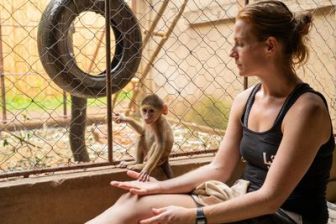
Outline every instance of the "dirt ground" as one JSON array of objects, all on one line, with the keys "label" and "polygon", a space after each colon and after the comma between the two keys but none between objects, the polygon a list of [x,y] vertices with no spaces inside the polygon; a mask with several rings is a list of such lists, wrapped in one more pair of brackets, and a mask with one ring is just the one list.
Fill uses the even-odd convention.
[{"label": "dirt ground", "polygon": [[[44,125],[42,129],[8,132],[4,131],[0,132],[0,174],[17,171],[24,171],[36,169],[57,167],[62,166],[69,166],[77,164],[73,159],[69,142],[69,132],[68,128],[54,128]],[[222,136],[220,136],[192,130],[178,125],[172,125],[175,141],[172,153],[182,153],[207,150],[217,148]],[[131,128],[124,124],[113,125],[113,157],[115,161],[133,158],[137,135]],[[108,162],[108,149],[105,143],[107,138],[106,125],[92,125],[87,127],[86,132],[86,145],[91,161],[95,163],[104,162]],[[105,140],[98,142],[93,135],[93,130],[99,133]]]}]

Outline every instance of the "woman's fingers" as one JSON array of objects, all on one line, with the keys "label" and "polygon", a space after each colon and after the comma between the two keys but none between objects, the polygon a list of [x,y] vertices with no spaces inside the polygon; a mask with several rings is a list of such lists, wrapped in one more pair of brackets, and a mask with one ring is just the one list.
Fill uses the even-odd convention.
[{"label": "woman's fingers", "polygon": [[136,187],[133,181],[131,182],[127,182],[115,181],[111,181],[110,183],[112,186],[127,190],[129,190],[133,188],[137,188],[137,185]]},{"label": "woman's fingers", "polygon": [[164,216],[160,213],[163,213],[165,210],[165,208],[155,209],[154,207],[152,210],[154,214],[155,215],[147,219],[145,219],[140,221],[140,224],[150,224],[165,223]]},{"label": "woman's fingers", "polygon": [[111,186],[112,186],[126,190],[133,194],[140,195],[145,195],[149,194],[149,190],[144,186],[142,188],[141,182],[136,181],[128,182],[112,181],[110,182]]},{"label": "woman's fingers", "polygon": [[166,208],[153,208],[152,210],[155,215],[161,214],[162,212],[166,211]]},{"label": "woman's fingers", "polygon": [[[160,182],[154,179],[155,180],[151,181],[142,182],[138,180],[130,181],[112,181],[110,182],[111,186],[123,189],[128,191],[133,194],[139,195],[143,195],[154,194],[160,192]],[[134,177],[135,177],[140,173],[134,172],[134,173],[130,172],[130,175]]]},{"label": "woman's fingers", "polygon": [[120,183],[122,182],[115,181],[111,181],[110,184],[111,186],[119,188],[126,190],[130,189],[129,188],[122,184]]},{"label": "woman's fingers", "polygon": [[132,170],[128,170],[127,173],[127,175],[133,179],[138,179],[140,175],[140,173]]},{"label": "woman's fingers", "polygon": [[155,224],[160,223],[157,217],[155,216],[152,217],[147,219],[145,219],[140,221],[140,224]]},{"label": "woman's fingers", "polygon": [[146,195],[148,194],[148,190],[143,188],[133,188],[129,189],[130,193],[135,194],[140,196],[142,195]]},{"label": "woman's fingers", "polygon": [[151,217],[140,221],[140,224],[161,224],[176,223],[170,218],[168,217],[170,216],[169,213],[170,213],[169,210],[170,207],[165,207],[161,208],[153,208],[152,211],[154,215]]}]

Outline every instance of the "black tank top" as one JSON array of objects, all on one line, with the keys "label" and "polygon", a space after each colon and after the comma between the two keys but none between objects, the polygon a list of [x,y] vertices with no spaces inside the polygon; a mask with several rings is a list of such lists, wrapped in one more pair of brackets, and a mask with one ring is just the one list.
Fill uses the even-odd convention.
[{"label": "black tank top", "polygon": [[[315,91],[306,83],[299,84],[290,94],[285,101],[271,129],[264,132],[254,132],[248,128],[248,119],[250,111],[254,102],[255,95],[260,88],[261,84],[259,83],[253,89],[248,99],[245,107],[245,111],[241,119],[243,130],[243,135],[240,146],[240,151],[242,158],[246,163],[243,178],[251,181],[249,191],[254,191],[260,188],[263,184],[270,166],[278,150],[282,137],[281,124],[288,110],[303,93],[310,92],[314,93],[320,96],[327,106],[325,98],[320,93]],[[328,213],[325,195],[327,182],[332,164],[332,155],[335,145],[333,134],[331,134],[329,141],[321,146],[312,164],[302,179],[285,202],[281,207],[282,208],[302,215],[304,223],[319,223],[317,224],[327,223]]]}]

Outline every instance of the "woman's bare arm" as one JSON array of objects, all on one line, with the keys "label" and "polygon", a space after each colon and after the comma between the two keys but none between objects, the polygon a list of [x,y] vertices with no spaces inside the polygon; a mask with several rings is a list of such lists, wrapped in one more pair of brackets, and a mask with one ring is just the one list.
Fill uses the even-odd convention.
[{"label": "woman's bare arm", "polygon": [[297,103],[290,109],[285,118],[283,124],[283,138],[278,151],[270,168],[263,186],[258,190],[222,203],[210,206],[206,206],[204,210],[209,223],[217,223],[230,222],[260,216],[266,214],[274,213],[285,201],[309,168],[313,161],[320,146],[326,142],[330,136],[331,127],[328,113],[321,99],[308,93],[298,99]]}]

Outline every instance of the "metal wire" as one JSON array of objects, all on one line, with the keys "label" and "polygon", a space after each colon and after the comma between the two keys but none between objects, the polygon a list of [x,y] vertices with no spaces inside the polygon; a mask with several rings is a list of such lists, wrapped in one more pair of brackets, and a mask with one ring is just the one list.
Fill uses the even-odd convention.
[{"label": "metal wire", "polygon": [[[112,124],[110,116],[112,111],[125,113],[139,120],[138,105],[143,96],[149,93],[157,93],[169,106],[169,119],[175,134],[173,157],[212,152],[218,145],[226,128],[229,110],[234,96],[243,89],[255,83],[254,79],[245,80],[237,76],[237,71],[233,62],[228,55],[232,45],[234,17],[240,5],[235,1],[220,0],[204,1],[193,0],[185,1],[134,0],[126,1],[138,20],[146,44],[142,50],[141,64],[132,81],[117,94],[110,97],[97,97],[88,100],[85,138],[86,150],[90,158],[90,162],[75,161],[69,142],[69,125],[71,117],[68,109],[71,105],[69,94],[60,89],[48,76],[42,66],[37,49],[37,31],[41,16],[50,1],[30,0],[0,1],[0,84],[1,88],[0,147],[0,177],[29,176],[29,175],[100,166],[113,165],[120,161],[133,159],[137,136],[131,128],[122,124]],[[335,41],[336,37],[335,8],[331,1],[305,0],[286,1],[292,10],[298,13],[304,10],[311,10],[314,15],[314,24],[311,32],[309,45],[311,54],[306,66],[297,70],[300,77],[326,96],[329,106],[333,124],[336,128],[336,85],[335,66],[336,62]],[[106,70],[111,71],[110,62],[115,56],[118,45],[114,31],[110,33],[108,13],[103,16],[95,13],[93,9],[77,15],[73,23],[73,55],[79,68],[92,76],[97,76]],[[108,87],[117,83],[107,83]]]}]

